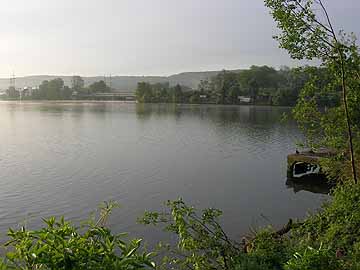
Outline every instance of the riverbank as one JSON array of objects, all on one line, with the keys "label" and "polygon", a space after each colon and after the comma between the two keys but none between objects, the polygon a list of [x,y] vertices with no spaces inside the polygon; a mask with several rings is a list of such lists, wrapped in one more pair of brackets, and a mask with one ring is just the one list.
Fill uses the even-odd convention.
[{"label": "riverbank", "polygon": [[147,104],[170,105],[195,105],[199,106],[203,105],[232,106],[254,106],[277,107],[292,107],[294,106],[268,104],[264,103],[252,103],[230,104],[208,103],[166,103],[148,102],[144,103],[142,102],[138,102],[135,100],[87,100],[89,99],[77,100],[72,99],[66,100],[49,100],[27,99],[21,100],[17,99],[0,99],[0,102],[25,102],[32,103],[37,102],[60,103],[128,103]]},{"label": "riverbank", "polygon": [[26,100],[10,99],[6,100],[2,99],[0,99],[0,102],[4,103],[8,102],[17,103],[27,103],[31,104],[48,103],[54,103],[54,104],[58,103],[62,104],[67,103],[71,104],[82,103],[127,103],[132,104],[136,103],[136,101],[132,101],[114,100],[34,100]]},{"label": "riverbank", "polygon": [[306,269],[327,270],[358,270],[360,266],[360,207],[358,200],[360,193],[360,186],[348,183],[337,187],[333,190],[331,202],[324,204],[318,213],[312,215],[301,221],[290,220],[282,229],[271,227],[263,228],[252,232],[252,236],[248,236],[241,241],[230,238],[220,224],[221,211],[211,208],[200,211],[181,200],[167,202],[168,212],[146,212],[141,222],[146,225],[156,225],[162,227],[168,232],[173,233],[177,240],[175,244],[162,244],[156,252],[143,251],[140,238],[126,240],[122,234],[114,234],[107,226],[107,221],[116,204],[112,202],[104,204],[97,219],[89,219],[80,231],[69,221],[54,218],[44,219],[45,226],[39,230],[30,230],[25,227],[19,230],[9,230],[8,235],[10,240],[7,244],[10,250],[0,262],[1,269],[34,269],[110,269],[186,269],[197,269],[274,270],[302,270]]}]

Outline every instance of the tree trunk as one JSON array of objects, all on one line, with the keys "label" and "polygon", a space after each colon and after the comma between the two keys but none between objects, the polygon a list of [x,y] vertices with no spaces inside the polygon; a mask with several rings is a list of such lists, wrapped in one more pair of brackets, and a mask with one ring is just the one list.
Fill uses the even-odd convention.
[{"label": "tree trunk", "polygon": [[347,125],[348,138],[349,142],[350,155],[350,159],[351,163],[353,180],[354,180],[355,184],[357,184],[357,178],[355,162],[353,144],[353,140],[350,117],[348,109],[347,98],[346,86],[345,75],[344,63],[343,52],[339,49],[338,48],[339,55],[340,53],[341,67],[341,73],[343,101],[346,119]]}]

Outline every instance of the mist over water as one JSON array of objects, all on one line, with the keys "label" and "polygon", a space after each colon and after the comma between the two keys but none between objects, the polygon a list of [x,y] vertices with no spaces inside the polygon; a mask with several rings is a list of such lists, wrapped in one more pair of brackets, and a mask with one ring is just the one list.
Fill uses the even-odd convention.
[{"label": "mist over water", "polygon": [[159,235],[158,230],[152,230],[136,224],[136,219],[146,210],[163,210],[163,201],[181,197],[187,202],[198,207],[215,207],[224,210],[223,226],[234,237],[238,238],[247,233],[250,226],[272,224],[278,227],[287,222],[288,218],[304,218],[307,212],[316,210],[327,196],[320,193],[315,193],[297,186],[290,187],[286,186],[286,156],[295,150],[295,143],[302,136],[293,122],[280,122],[282,114],[290,112],[290,108],[274,107],[191,105],[169,105],[131,104],[106,102],[101,103],[1,102],[0,107],[0,182],[0,232],[5,233],[7,229],[24,223],[38,228],[43,217],[64,215],[76,222],[87,217],[104,200],[115,199],[122,207],[115,211],[110,221],[111,228],[117,232],[126,231],[151,242]]}]

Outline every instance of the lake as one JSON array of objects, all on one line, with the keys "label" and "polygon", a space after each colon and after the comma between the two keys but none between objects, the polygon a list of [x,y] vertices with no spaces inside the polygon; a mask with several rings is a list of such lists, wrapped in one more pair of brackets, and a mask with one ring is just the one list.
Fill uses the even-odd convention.
[{"label": "lake", "polygon": [[289,107],[192,105],[165,105],[110,102],[21,102],[0,102],[0,182],[0,231],[4,234],[9,227],[18,227],[20,223],[37,228],[41,223],[41,217],[63,216],[76,222],[87,217],[102,201],[113,199],[120,203],[121,208],[114,211],[109,225],[116,232],[128,231],[134,236],[142,236],[151,243],[162,235],[156,230],[138,225],[135,220],[146,210],[162,210],[164,201],[181,197],[191,205],[199,207],[215,207],[224,210],[223,225],[231,236],[238,239],[249,231],[250,227],[272,224],[281,227],[290,218],[304,218],[309,211],[316,211],[327,196],[321,189],[287,183],[286,174],[286,155],[295,151],[296,143],[302,137],[294,122],[281,122],[282,114],[291,112]]}]

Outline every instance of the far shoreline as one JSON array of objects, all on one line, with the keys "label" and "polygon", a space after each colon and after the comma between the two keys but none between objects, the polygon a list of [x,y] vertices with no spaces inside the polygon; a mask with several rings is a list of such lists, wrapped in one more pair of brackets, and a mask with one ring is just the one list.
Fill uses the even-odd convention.
[{"label": "far shoreline", "polygon": [[263,104],[227,104],[205,103],[154,103],[150,102],[142,103],[135,101],[130,100],[126,101],[122,100],[26,100],[4,99],[0,99],[0,103],[27,104],[34,104],[45,103],[52,104],[50,103],[57,104],[65,104],[69,103],[74,104],[98,103],[99,104],[104,103],[108,104],[112,103],[123,104],[134,104],[145,105],[149,104],[156,105],[173,105],[180,106],[178,105],[200,106],[216,106],[239,107],[251,107],[255,106],[258,107],[262,107],[293,108],[294,106],[279,105]]}]

